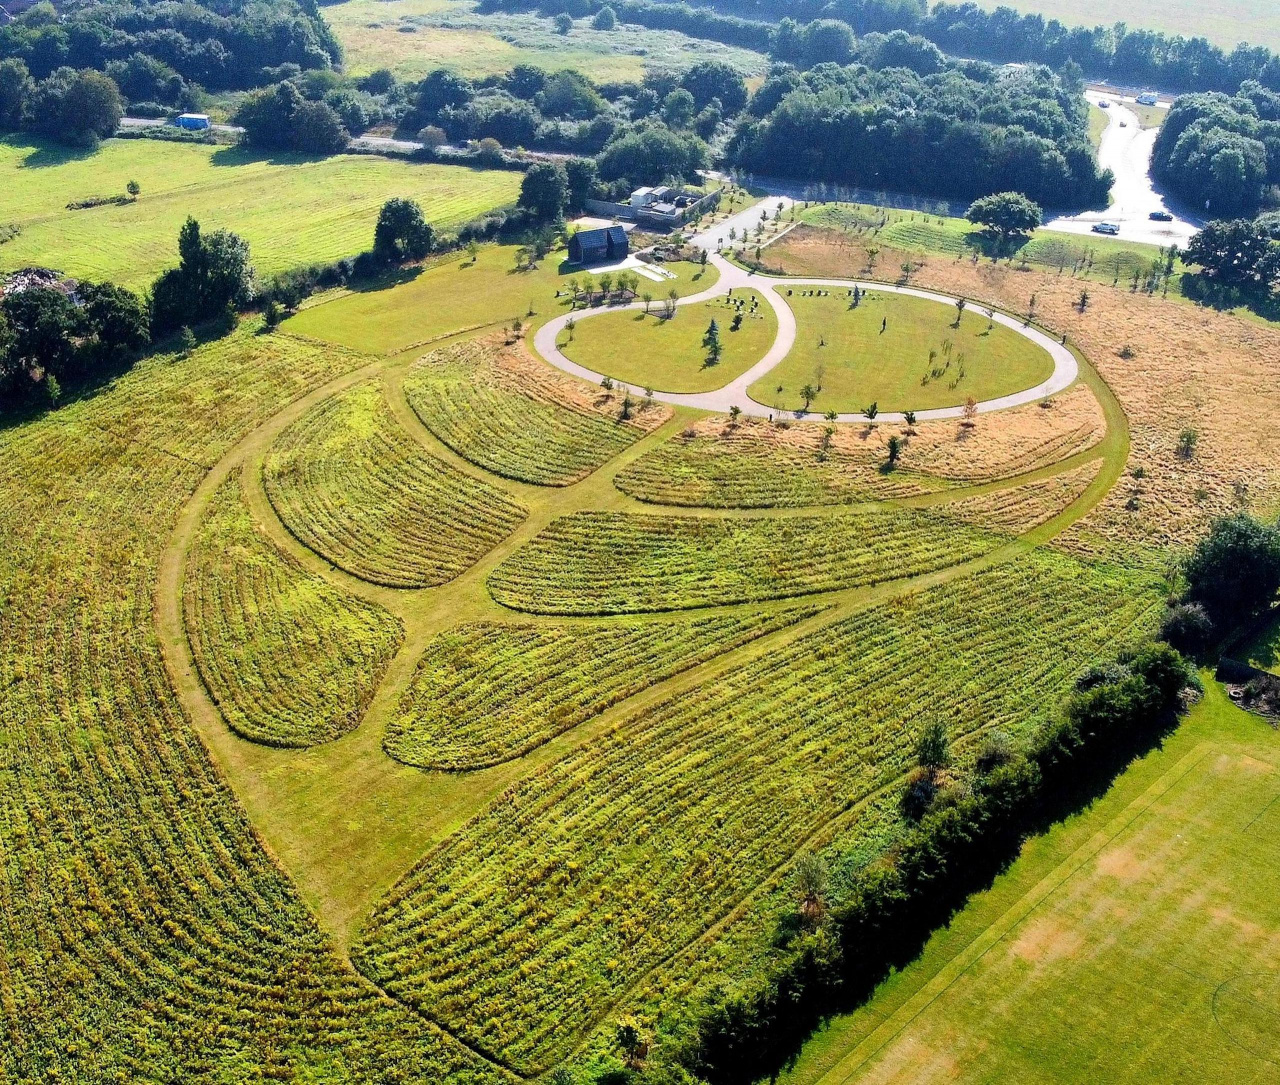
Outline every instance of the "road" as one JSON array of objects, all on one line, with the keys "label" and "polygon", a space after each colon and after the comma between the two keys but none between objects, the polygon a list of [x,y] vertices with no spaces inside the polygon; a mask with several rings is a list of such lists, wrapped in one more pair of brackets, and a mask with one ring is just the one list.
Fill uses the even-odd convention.
[{"label": "road", "polygon": [[[950,297],[923,290],[855,280],[772,278],[751,273],[715,254],[708,258],[720,273],[718,281],[707,290],[680,300],[678,306],[694,305],[728,293],[730,289],[751,288],[760,291],[778,318],[778,335],[766,355],[743,374],[721,388],[709,392],[688,394],[655,392],[656,401],[726,414],[732,406],[753,417],[804,417],[807,412],[787,412],[751,400],[746,389],[780,363],[794,346],[797,329],[793,312],[776,287],[817,286],[851,290],[855,285],[872,292],[903,294],[937,302],[951,308],[956,303]],[[1050,378],[1035,387],[977,404],[979,414],[1036,402],[1064,390],[1079,377],[1078,361],[1067,347],[1037,329],[1024,326],[1020,320],[997,312],[991,318],[1029,339],[1050,354],[1055,366]],[[605,307],[562,314],[541,327],[533,337],[537,353],[555,367],[598,385],[604,376],[568,359],[562,352],[556,340],[570,319],[578,322],[608,313],[641,308],[644,303],[637,302],[625,307]],[[745,217],[749,223],[752,210],[758,222],[759,205],[692,241],[714,252],[714,239],[722,229]],[[959,406],[916,411],[917,420],[960,419],[965,409]],[[848,413],[837,416],[838,422],[859,423],[869,421],[864,414]],[[876,418],[889,423],[905,421],[901,413],[881,412]],[[615,382],[638,397],[643,389]]]},{"label": "road", "polygon": [[[1045,223],[1046,229],[1067,233],[1090,235],[1096,223],[1111,222],[1120,225],[1119,240],[1163,246],[1177,244],[1184,247],[1204,222],[1182,209],[1175,210],[1155,188],[1150,175],[1150,159],[1158,129],[1142,129],[1138,116],[1117,95],[1091,90],[1085,95],[1095,106],[1104,99],[1112,103],[1108,110],[1110,122],[1103,135],[1098,157],[1101,165],[1115,174],[1111,206],[1104,210],[1056,217]],[[1157,210],[1175,215],[1172,222],[1152,221],[1149,215]]]}]

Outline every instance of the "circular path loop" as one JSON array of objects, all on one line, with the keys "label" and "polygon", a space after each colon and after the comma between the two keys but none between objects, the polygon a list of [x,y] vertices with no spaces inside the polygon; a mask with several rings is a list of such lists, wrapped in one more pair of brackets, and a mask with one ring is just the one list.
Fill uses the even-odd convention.
[{"label": "circular path loop", "polygon": [[[780,363],[792,349],[797,334],[794,313],[776,288],[802,286],[845,288],[900,294],[954,306],[957,299],[934,292],[855,279],[783,278],[756,275],[711,252],[708,259],[719,270],[719,280],[709,289],[678,300],[677,306],[697,304],[729,293],[732,288],[754,288],[761,293],[773,309],[778,319],[778,335],[771,348],[761,360],[723,388],[701,393],[655,392],[653,398],[664,403],[726,414],[735,405],[754,418],[791,415],[801,419],[812,412],[789,412],[761,404],[748,396],[748,387]],[[1055,339],[1007,314],[993,312],[992,319],[1018,333],[1049,353],[1055,366],[1049,379],[1031,388],[976,404],[980,414],[1036,402],[1066,389],[1079,378],[1079,365],[1073,353]],[[603,314],[643,308],[643,301],[628,305],[576,311],[560,315],[541,327],[534,336],[534,348],[543,359],[564,371],[597,384],[606,376],[571,361],[558,347],[558,336],[569,320],[579,321]],[[957,406],[916,411],[917,421],[962,418],[965,407]],[[734,220],[728,221],[713,233],[693,240],[707,249]],[[855,423],[871,421],[862,413],[838,414],[838,422]],[[902,413],[879,412],[876,419],[886,422],[905,422]],[[754,222],[758,217],[758,207],[734,217]],[[615,385],[641,396],[644,390],[617,380]]]}]

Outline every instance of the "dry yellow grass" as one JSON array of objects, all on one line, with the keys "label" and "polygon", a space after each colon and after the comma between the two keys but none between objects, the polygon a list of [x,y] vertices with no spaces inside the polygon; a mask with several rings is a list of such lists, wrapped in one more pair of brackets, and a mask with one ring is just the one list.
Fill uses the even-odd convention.
[{"label": "dry yellow grass", "polygon": [[[1090,359],[1119,398],[1131,427],[1132,443],[1126,478],[1099,507],[1063,535],[1061,544],[1078,553],[1155,563],[1196,540],[1211,519],[1244,505],[1258,512],[1272,512],[1280,503],[1280,406],[1275,392],[1280,374],[1280,329],[1230,314],[1057,275],[914,253],[913,283],[980,299],[1012,311],[1027,312],[1034,294],[1037,320],[1068,336]],[[843,235],[808,229],[796,231],[769,249],[770,262],[798,274],[846,275],[862,270],[866,250]],[[879,267],[896,269],[908,256],[885,249],[879,253]],[[1196,433],[1195,453],[1185,459],[1178,451],[1183,431]],[[1091,300],[1083,314],[1077,302],[1086,287]]]}]

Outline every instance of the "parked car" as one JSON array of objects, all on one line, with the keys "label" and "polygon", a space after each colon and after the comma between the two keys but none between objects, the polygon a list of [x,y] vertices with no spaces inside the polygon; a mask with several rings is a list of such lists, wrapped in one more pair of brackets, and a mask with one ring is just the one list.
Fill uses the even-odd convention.
[{"label": "parked car", "polygon": [[1136,97],[1137,104],[1148,106],[1154,106],[1158,104],[1158,95],[1154,92],[1144,92]]},{"label": "parked car", "polygon": [[1120,225],[1108,222],[1102,222],[1093,225],[1092,232],[1110,235],[1118,235],[1120,232]]},{"label": "parked car", "polygon": [[1110,108],[1111,104],[1109,100],[1105,99],[1101,99],[1098,104],[1101,108],[1105,109]]},{"label": "parked car", "polygon": [[1127,121],[1122,120],[1118,123],[1120,127],[1127,127]]},{"label": "parked car", "polygon": [[1149,219],[1154,221],[1167,222],[1173,221],[1173,215],[1167,211],[1161,210],[1150,212]]}]

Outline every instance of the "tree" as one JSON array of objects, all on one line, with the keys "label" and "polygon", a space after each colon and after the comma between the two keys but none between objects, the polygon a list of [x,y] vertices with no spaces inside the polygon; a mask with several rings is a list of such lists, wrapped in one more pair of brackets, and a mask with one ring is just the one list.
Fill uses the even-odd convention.
[{"label": "tree", "polygon": [[553,24],[557,32],[563,36],[567,36],[571,31],[573,27],[573,18],[567,14],[562,12],[556,15],[553,20]]},{"label": "tree", "polygon": [[969,207],[966,216],[969,221],[983,226],[997,238],[999,246],[1002,250],[1011,238],[1025,236],[1039,227],[1042,221],[1042,211],[1038,205],[1021,193],[1008,191],[976,199]]},{"label": "tree", "polygon": [[1199,265],[1206,277],[1226,285],[1250,288],[1264,287],[1270,290],[1275,278],[1273,260],[1280,251],[1263,225],[1249,220],[1241,219],[1230,221],[1210,221],[1188,244],[1185,254],[1186,262]]},{"label": "tree", "polygon": [[6,296],[0,304],[9,328],[8,365],[14,370],[33,375],[40,373],[62,378],[73,370],[76,351],[76,338],[83,332],[81,313],[62,291],[49,287],[33,287]]},{"label": "tree", "polygon": [[19,58],[0,59],[0,130],[16,130],[21,126],[25,110],[34,87],[29,71],[25,63]]},{"label": "tree", "polygon": [[96,352],[105,359],[116,360],[130,356],[143,349],[150,343],[150,317],[145,301],[133,292],[110,283],[82,283],[78,290],[83,307],[83,330],[94,339]]},{"label": "tree", "polygon": [[976,399],[972,396],[968,396],[962,410],[962,425],[968,428],[973,427],[976,423],[977,416],[978,412]]},{"label": "tree", "polygon": [[805,383],[800,390],[800,395],[804,404],[803,409],[807,412],[813,399],[816,397],[817,391],[811,383]]},{"label": "tree", "polygon": [[807,853],[797,862],[795,888],[800,914],[803,920],[810,924],[816,924],[822,917],[826,909],[826,897],[829,881],[827,869],[820,857]]},{"label": "tree", "polygon": [[685,129],[689,127],[695,114],[695,101],[693,95],[687,90],[680,88],[668,94],[662,102],[662,116],[667,125],[674,129]]},{"label": "tree", "polygon": [[900,458],[902,447],[902,441],[900,437],[892,434],[889,438],[887,445],[887,464],[891,468],[896,466]]},{"label": "tree", "polygon": [[446,69],[437,69],[429,74],[418,86],[415,98],[415,113],[423,123],[433,122],[440,112],[446,108],[459,109],[467,105],[474,98],[474,89],[470,81]]},{"label": "tree", "polygon": [[723,348],[717,321],[713,317],[702,339],[702,344],[707,352],[705,364],[711,366],[718,364],[722,355]]},{"label": "tree", "polygon": [[1197,447],[1199,438],[1198,433],[1194,428],[1186,427],[1179,434],[1177,445],[1177,455],[1184,460],[1189,460],[1193,458]]},{"label": "tree", "polygon": [[422,259],[430,251],[434,237],[433,229],[425,220],[420,205],[412,199],[393,198],[386,201],[381,208],[375,229],[373,251],[383,261],[397,263],[411,259]]},{"label": "tree", "polygon": [[241,307],[248,303],[253,294],[253,273],[248,244],[236,234],[223,230],[203,234],[196,219],[188,218],[180,232],[178,245],[180,265],[161,274],[152,287],[151,318],[153,333],[158,334],[210,319],[225,312],[228,306]]},{"label": "tree", "polygon": [[292,82],[282,81],[274,87],[252,93],[243,100],[234,115],[235,122],[245,128],[245,140],[253,146],[311,154],[331,154],[342,150],[350,139],[335,111],[327,103],[307,101]]},{"label": "tree", "polygon": [[916,412],[912,410],[908,410],[904,412],[904,420],[909,432],[911,432],[916,422]]},{"label": "tree", "polygon": [[730,423],[736,425],[742,414],[742,409],[738,404],[733,404],[729,409]]},{"label": "tree", "polygon": [[1183,571],[1187,586],[1185,600],[1203,605],[1213,619],[1233,624],[1256,613],[1270,605],[1280,585],[1280,530],[1260,522],[1242,512],[1213,521],[1209,532],[1196,546],[1187,560]]},{"label": "tree", "polygon": [[647,1044],[639,1025],[634,1018],[628,1016],[619,1020],[615,1028],[615,1039],[624,1056],[628,1068],[635,1069],[641,1065],[647,1051]]},{"label": "tree", "polygon": [[864,414],[868,421],[874,421],[878,414],[878,402],[871,402],[864,410]]},{"label": "tree", "polygon": [[129,196],[135,199],[142,193],[141,185],[135,180],[132,179],[126,183],[126,191]]},{"label": "tree", "polygon": [[747,102],[747,89],[744,79],[735,68],[723,61],[709,60],[696,63],[686,71],[680,80],[680,86],[692,94],[696,110],[703,110],[714,100],[718,100],[724,114],[732,117],[741,112]]},{"label": "tree", "polygon": [[541,219],[551,219],[561,214],[565,207],[569,192],[566,168],[558,162],[537,162],[524,174],[519,197],[519,205],[531,211]]},{"label": "tree", "polygon": [[612,7],[605,5],[596,13],[592,20],[592,25],[594,29],[604,31],[611,31],[617,28],[618,22],[617,16]]},{"label": "tree", "polygon": [[916,748],[916,760],[918,765],[928,770],[937,771],[951,765],[950,741],[945,726],[941,721],[933,720],[926,724],[918,738]]},{"label": "tree", "polygon": [[426,125],[417,134],[418,141],[422,143],[425,148],[433,152],[437,151],[448,142],[448,137],[443,129],[435,125]]},{"label": "tree", "polygon": [[566,201],[567,206],[572,209],[582,209],[586,201],[593,198],[599,185],[599,176],[596,162],[589,158],[571,158],[563,164],[567,184]]},{"label": "tree", "polygon": [[103,73],[90,70],[77,71],[64,67],[57,69],[35,86],[27,101],[26,111],[33,129],[52,138],[75,145],[88,145],[114,134],[123,115],[123,102],[116,84]]}]

